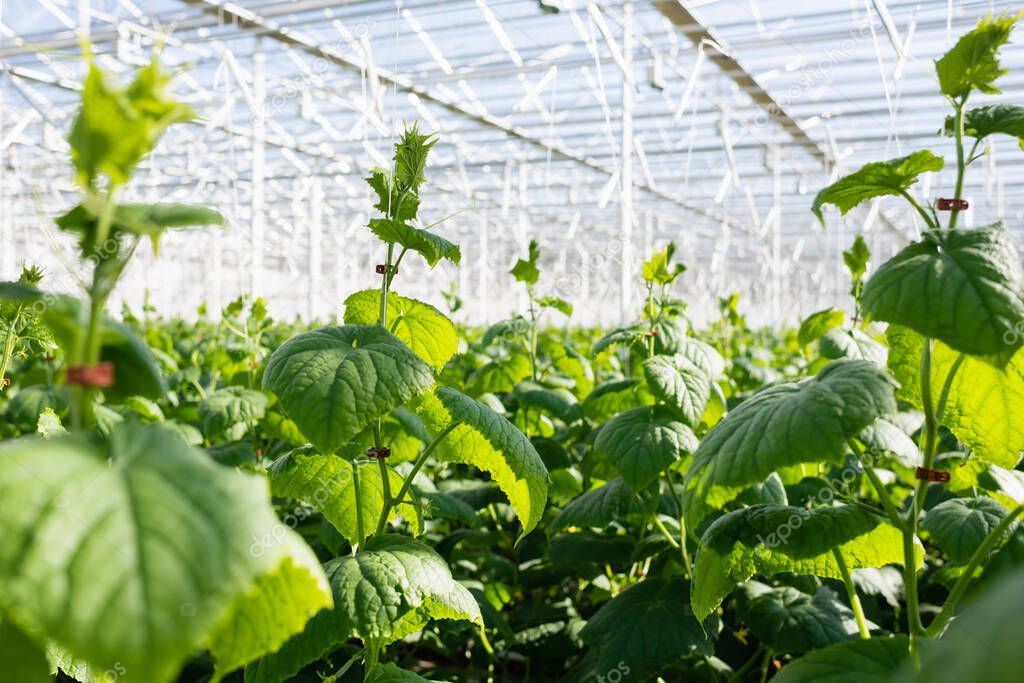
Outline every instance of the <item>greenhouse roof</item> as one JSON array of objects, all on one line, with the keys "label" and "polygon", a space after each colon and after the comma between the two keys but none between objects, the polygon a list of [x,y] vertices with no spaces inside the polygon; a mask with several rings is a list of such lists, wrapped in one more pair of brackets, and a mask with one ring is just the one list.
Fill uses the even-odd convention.
[{"label": "greenhouse roof", "polygon": [[[185,312],[207,299],[216,307],[244,291],[267,295],[274,314],[321,316],[337,311],[344,293],[362,288],[380,257],[365,225],[371,211],[370,192],[362,179],[373,165],[386,165],[395,136],[410,122],[441,135],[431,162],[424,211],[440,232],[462,245],[461,267],[438,267],[466,300],[468,320],[493,320],[520,304],[509,292],[505,273],[533,237],[540,241],[549,277],[541,283],[577,304],[577,322],[614,322],[635,303],[639,258],[672,239],[689,267],[681,288],[698,320],[717,310],[717,298],[743,289],[752,318],[766,323],[790,320],[826,305],[846,305],[848,285],[840,254],[859,232],[883,259],[921,232],[914,210],[883,200],[841,216],[826,211],[826,230],[809,210],[817,189],[870,161],[899,157],[925,147],[953,159],[952,140],[935,136],[950,108],[937,89],[933,62],[985,13],[1019,9],[1015,2],[828,0],[811,3],[750,1],[416,0],[0,0],[0,226],[4,277],[27,258],[61,274],[65,241],[48,220],[77,196],[65,144],[84,70],[79,36],[86,33],[100,66],[126,75],[162,44],[161,61],[181,73],[175,91],[201,118],[170,133],[128,192],[139,199],[169,198],[214,205],[230,218],[225,232],[188,232],[166,237],[159,256],[140,260],[120,293],[135,305],[147,287],[162,310]],[[968,226],[1003,218],[1020,230],[1024,197],[1010,185],[1024,161],[1013,140],[999,141],[966,188]],[[1003,50],[1004,93],[1024,86],[1024,50],[1012,44]],[[949,196],[954,181],[948,165],[915,189],[923,197]],[[418,287],[411,276],[406,293],[436,298],[437,278]]]}]

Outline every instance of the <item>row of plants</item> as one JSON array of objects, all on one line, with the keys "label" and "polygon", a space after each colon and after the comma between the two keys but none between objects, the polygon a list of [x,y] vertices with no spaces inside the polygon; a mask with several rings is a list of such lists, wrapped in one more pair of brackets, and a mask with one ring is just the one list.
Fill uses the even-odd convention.
[{"label": "row of plants", "polygon": [[168,95],[169,77],[154,60],[122,87],[91,65],[68,143],[83,198],[55,222],[78,240],[82,297],[47,292],[45,273],[28,265],[17,282],[0,283],[0,411],[0,671],[11,681],[223,681],[567,681],[1011,681],[1024,660],[1008,634],[1024,592],[1023,473],[1017,469],[1024,446],[1024,279],[1018,250],[1005,226],[958,228],[964,176],[994,134],[1024,140],[1024,107],[1004,104],[967,108],[972,92],[997,93],[998,55],[1019,16],[985,18],[936,64],[939,87],[954,111],[941,130],[957,147],[954,201],[921,202],[909,193],[921,173],[942,170],[945,161],[927,150],[864,167],[819,192],[813,211],[894,196],[910,203],[927,230],[886,263],[875,264],[860,237],[843,256],[850,273],[850,319],[837,307],[813,313],[795,330],[749,329],[739,295],[721,300],[721,318],[705,330],[693,330],[676,289],[685,269],[671,245],[649,257],[638,274],[647,294],[632,324],[609,330],[571,328],[572,305],[551,293],[535,242],[508,274],[527,293],[528,311],[483,330],[456,324],[439,307],[400,295],[405,259],[459,264],[460,248],[419,219],[434,138],[410,127],[396,144],[392,168],[375,168],[367,179],[376,214],[365,227],[380,240],[381,261],[360,292],[339,294],[339,320],[323,326],[274,321],[261,299],[240,298],[212,317],[202,308],[194,321],[166,319],[150,307],[108,315],[107,302],[137,247],[171,229],[219,225],[223,217],[201,206],[121,203],[119,193],[167,128],[194,115]]}]

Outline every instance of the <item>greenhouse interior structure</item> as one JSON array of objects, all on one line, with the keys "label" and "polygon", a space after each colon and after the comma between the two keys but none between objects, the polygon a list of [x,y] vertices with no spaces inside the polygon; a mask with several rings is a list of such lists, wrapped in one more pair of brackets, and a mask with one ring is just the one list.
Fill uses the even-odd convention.
[{"label": "greenhouse interior structure", "polygon": [[986,0],[0,0],[0,683],[530,683],[1020,683],[1024,657],[1015,633],[1024,586],[1024,27],[1024,4]]}]

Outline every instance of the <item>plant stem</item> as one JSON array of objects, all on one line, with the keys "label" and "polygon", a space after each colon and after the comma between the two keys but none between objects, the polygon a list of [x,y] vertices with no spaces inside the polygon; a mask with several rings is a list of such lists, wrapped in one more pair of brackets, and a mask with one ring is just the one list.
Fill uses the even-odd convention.
[{"label": "plant stem", "polygon": [[940,613],[929,626],[926,632],[929,637],[935,637],[941,633],[943,627],[952,615],[954,609],[964,595],[974,578],[974,573],[1018,517],[1024,512],[1024,503],[1016,507],[1007,515],[999,523],[985,538],[982,543],[973,554],[964,570],[951,591]]},{"label": "plant stem", "polygon": [[652,517],[655,526],[666,539],[672,547],[677,549],[680,547],[679,544],[660,520],[656,512]]},{"label": "plant stem", "polygon": [[[955,198],[960,200],[962,192],[966,167],[963,139],[964,133],[964,108],[966,101],[966,97],[955,104],[956,113],[955,116],[955,132],[957,159],[957,178],[955,192]],[[956,227],[960,210],[955,206],[950,216],[949,229],[955,229]]]},{"label": "plant stem", "polygon": [[360,544],[365,536],[364,531],[364,524],[362,516],[361,493],[358,468],[358,463],[351,462],[353,477],[353,481],[355,501],[357,532]]},{"label": "plant stem", "polygon": [[905,190],[900,189],[899,192],[917,211],[923,218],[928,226],[933,229],[938,227],[932,216],[928,214],[922,206]]},{"label": "plant stem", "polygon": [[728,683],[737,683],[742,680],[745,675],[756,666],[761,659],[766,651],[764,644],[760,643],[758,647],[748,660],[730,677]]},{"label": "plant stem", "polygon": [[856,619],[860,636],[863,639],[870,639],[870,634],[868,630],[862,606],[853,581],[851,573],[841,553],[837,548],[833,548],[832,552],[839,568],[851,607]]},{"label": "plant stem", "polygon": [[537,370],[537,316],[535,306],[535,300],[532,286],[528,287],[529,305],[529,313],[531,321],[530,332],[530,349],[531,379],[536,382],[538,375]]},{"label": "plant stem", "polygon": [[406,477],[401,488],[396,496],[385,499],[383,509],[377,525],[377,533],[381,533],[385,527],[389,513],[393,507],[403,501],[409,490],[415,477],[423,466],[430,455],[445,437],[462,423],[456,421],[450,424],[437,434],[421,453]]},{"label": "plant stem", "polygon": [[17,338],[17,326],[23,309],[23,305],[19,304],[16,309],[15,314],[11,322],[6,334],[4,343],[2,359],[0,359],[0,391],[3,391],[8,366]]}]

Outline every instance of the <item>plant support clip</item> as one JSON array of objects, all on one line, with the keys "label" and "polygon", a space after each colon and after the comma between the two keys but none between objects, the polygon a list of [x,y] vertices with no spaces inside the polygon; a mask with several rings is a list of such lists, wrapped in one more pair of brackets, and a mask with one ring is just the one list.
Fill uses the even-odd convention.
[{"label": "plant support clip", "polygon": [[969,202],[960,198],[938,198],[937,203],[937,209],[943,211],[963,211],[969,209]]},{"label": "plant support clip", "polygon": [[387,266],[383,264],[377,264],[375,268],[375,272],[382,275],[389,272],[393,275],[398,273],[397,267],[393,266]]},{"label": "plant support clip", "polygon": [[96,388],[106,388],[112,386],[114,382],[114,367],[112,363],[108,362],[102,362],[92,366],[72,366],[67,369],[67,384],[91,387]]},{"label": "plant support clip", "polygon": [[371,458],[380,459],[384,459],[389,457],[391,452],[389,447],[371,447],[367,449],[367,456]]},{"label": "plant support clip", "polygon": [[945,483],[950,481],[950,473],[946,471],[917,467],[915,471],[915,479],[939,483]]}]

